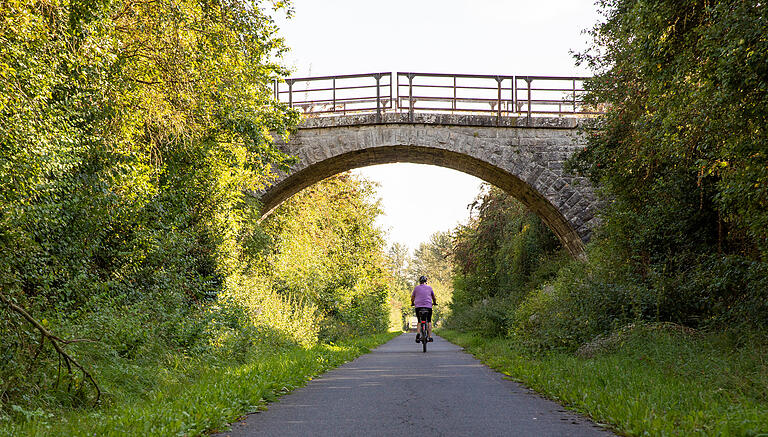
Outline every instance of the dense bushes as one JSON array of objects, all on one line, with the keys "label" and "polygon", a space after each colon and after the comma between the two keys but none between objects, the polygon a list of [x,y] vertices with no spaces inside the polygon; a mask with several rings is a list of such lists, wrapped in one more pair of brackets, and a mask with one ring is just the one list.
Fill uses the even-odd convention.
[{"label": "dense bushes", "polygon": [[[453,258],[455,263],[453,304],[449,327],[479,333],[485,336],[505,335],[515,338],[519,344],[537,350],[556,348],[572,350],[600,335],[639,321],[671,322],[695,328],[734,329],[764,331],[768,314],[765,295],[768,284],[768,266],[763,262],[733,255],[725,256],[714,253],[690,254],[664,260],[670,271],[663,271],[657,264],[639,273],[636,265],[626,260],[633,255],[615,234],[630,234],[621,222],[609,221],[598,231],[594,242],[588,246],[588,261],[568,260],[557,245],[550,245],[554,236],[539,222],[540,233],[527,233],[538,219],[519,205],[499,213],[500,205],[516,205],[515,201],[494,188],[479,197],[478,204],[488,203],[482,210],[495,209],[495,213],[480,213],[466,226],[456,231]],[[499,230],[493,241],[481,230]],[[508,247],[521,248],[511,257]],[[527,266],[529,274],[518,276]]]},{"label": "dense bushes", "polygon": [[697,327],[728,319],[725,325],[742,324],[750,328],[767,329],[764,305],[749,308],[740,302],[760,302],[768,298],[765,280],[768,178],[766,117],[768,113],[768,46],[764,37],[768,29],[768,8],[764,4],[725,0],[703,4],[693,1],[662,1],[650,3],[627,0],[601,2],[607,19],[593,29],[595,49],[578,57],[598,72],[589,85],[591,101],[604,104],[608,111],[588,137],[587,147],[572,160],[573,168],[590,177],[611,201],[603,212],[605,223],[594,250],[608,252],[595,262],[618,269],[617,285],[634,289],[635,300],[656,302],[643,304],[642,315]]},{"label": "dense bushes", "polygon": [[617,216],[621,212],[636,228],[627,242],[638,254],[645,245],[651,263],[655,251],[666,257],[665,249],[673,253],[717,249],[721,253],[765,256],[768,202],[766,155],[768,104],[767,74],[768,44],[764,37],[768,28],[768,7],[762,3],[727,0],[703,3],[696,1],[659,1],[650,3],[633,0],[601,1],[607,19],[593,29],[594,49],[578,57],[598,72],[589,85],[591,101],[604,104],[609,110],[583,152],[576,158],[576,167],[601,184],[620,204],[611,213]]},{"label": "dense bushes", "polygon": [[643,317],[644,311],[657,303],[648,294],[646,290],[617,279],[610,267],[597,264],[590,264],[579,262],[571,262],[560,270],[553,282],[543,284],[518,307],[514,309],[513,322],[509,334],[534,350],[557,348],[573,349],[599,335]]},{"label": "dense bushes", "polygon": [[[264,247],[248,249],[262,258],[244,258],[235,270],[225,275],[214,297],[199,299],[169,285],[163,294],[136,286],[134,294],[127,296],[94,295],[82,306],[70,312],[62,311],[60,306],[34,309],[34,314],[63,338],[82,338],[97,341],[72,344],[65,349],[95,374],[103,394],[102,402],[108,405],[142,395],[164,377],[166,366],[182,366],[187,361],[205,361],[207,366],[231,365],[242,362],[260,351],[266,353],[297,345],[308,347],[322,341],[338,341],[352,334],[361,335],[383,330],[387,328],[386,279],[379,264],[382,239],[373,225],[377,210],[368,198],[369,184],[344,175],[326,181],[288,201],[275,212],[256,241]],[[47,346],[38,356],[35,334],[19,315],[3,309],[0,327],[8,336],[1,351],[8,360],[1,366],[5,413],[16,420],[57,408],[83,405],[93,398],[91,388],[84,384],[80,375],[73,375],[71,389],[67,376],[56,373],[57,357]],[[321,228],[326,235],[340,236],[368,228],[371,234],[357,236],[378,243],[351,251],[328,245],[316,254],[318,235],[312,233]],[[309,206],[324,203],[338,212],[339,223],[329,224]],[[328,271],[306,270],[296,264],[285,264],[285,257],[304,260],[303,265],[322,265]],[[289,229],[278,230],[273,225],[289,216]],[[323,301],[315,300],[316,295],[327,296]],[[343,203],[334,195],[345,195]],[[307,274],[312,274],[312,282],[305,280]],[[340,276],[350,282],[338,283]]]},{"label": "dense bushes", "polygon": [[[359,335],[380,331],[387,327],[386,299],[388,291],[380,263],[382,239],[373,225],[378,209],[369,201],[370,187],[367,182],[342,176],[325,181],[288,201],[269,219],[261,238],[254,239],[261,247],[241,251],[259,254],[256,258],[246,257],[228,274],[219,273],[223,278],[213,298],[199,299],[170,284],[163,294],[137,287],[131,296],[91,296],[83,306],[71,313],[62,312],[58,306],[36,309],[35,313],[60,336],[93,339],[99,343],[78,343],[67,348],[88,368],[95,371],[107,403],[150,389],[158,375],[146,374],[148,370],[156,371],[167,364],[166,360],[206,359],[209,365],[240,362],[256,350],[268,350],[296,344],[307,347],[317,343],[318,339],[336,341],[352,334]],[[44,349],[37,357],[33,334],[18,315],[5,311],[1,329],[11,334],[11,341],[3,343],[3,351],[9,359],[2,367],[5,404],[25,411],[41,411],[58,406],[79,405],[91,396],[75,374],[76,392],[65,391],[67,383],[57,383],[56,355]],[[327,238],[358,238],[365,244],[340,249],[339,244],[329,242],[318,246],[319,228]],[[338,216],[317,214],[309,206],[325,202]],[[311,265],[324,267],[324,271],[306,270]],[[282,222],[287,228],[277,229],[276,222]],[[339,219],[338,223],[328,223],[325,219]],[[296,265],[285,260],[304,261]]]}]

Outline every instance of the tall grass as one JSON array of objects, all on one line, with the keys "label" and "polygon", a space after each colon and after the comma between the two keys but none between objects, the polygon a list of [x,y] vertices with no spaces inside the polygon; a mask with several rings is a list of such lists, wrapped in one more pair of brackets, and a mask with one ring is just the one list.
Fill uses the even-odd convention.
[{"label": "tall grass", "polygon": [[[256,349],[241,363],[228,365],[219,363],[214,365],[201,361],[183,359],[164,376],[156,379],[157,385],[147,393],[124,397],[110,407],[93,409],[62,409],[57,414],[31,415],[25,423],[0,425],[0,435],[17,436],[95,436],[163,436],[198,435],[210,430],[225,429],[227,424],[247,412],[265,408],[268,403],[304,384],[315,376],[352,359],[394,337],[397,333],[382,333],[359,338],[338,344],[321,344],[306,348],[297,345],[268,350]],[[147,365],[142,372],[155,372],[157,366]],[[150,380],[157,375],[145,375]],[[169,356],[171,360],[179,357]]]},{"label": "tall grass", "polygon": [[697,334],[646,326],[639,326],[614,337],[581,356],[570,352],[554,351],[538,354],[528,354],[510,339],[486,337],[442,329],[441,335],[460,345],[492,367],[542,394],[610,426],[617,431],[630,435],[663,435],[678,436],[701,435],[742,436],[768,435],[768,344],[765,339],[751,340],[751,347],[741,347],[721,334]]}]

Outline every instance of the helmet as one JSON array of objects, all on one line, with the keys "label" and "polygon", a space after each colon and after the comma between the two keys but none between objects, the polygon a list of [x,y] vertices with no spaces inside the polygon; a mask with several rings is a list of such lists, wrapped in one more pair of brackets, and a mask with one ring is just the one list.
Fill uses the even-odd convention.
[{"label": "helmet", "polygon": [[419,277],[419,283],[422,284],[427,282],[427,277],[423,275]]}]

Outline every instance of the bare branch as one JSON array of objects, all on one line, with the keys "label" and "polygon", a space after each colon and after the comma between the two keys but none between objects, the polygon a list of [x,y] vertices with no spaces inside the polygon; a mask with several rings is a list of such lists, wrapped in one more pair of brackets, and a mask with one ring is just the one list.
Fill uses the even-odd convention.
[{"label": "bare branch", "polygon": [[[88,379],[97,391],[96,402],[99,401],[101,392],[99,387],[92,375],[81,365],[65,351],[62,348],[60,344],[66,345],[73,342],[84,341],[88,341],[83,339],[69,340],[65,340],[53,334],[49,331],[23,308],[12,301],[4,294],[0,293],[0,300],[7,305],[10,309],[19,314],[37,329],[41,333],[42,337],[39,347],[42,348],[43,342],[47,338],[53,346],[59,357],[60,362],[63,360],[67,368],[68,374],[72,375],[72,365],[82,372],[84,379]],[[71,379],[69,386],[71,389]]]}]

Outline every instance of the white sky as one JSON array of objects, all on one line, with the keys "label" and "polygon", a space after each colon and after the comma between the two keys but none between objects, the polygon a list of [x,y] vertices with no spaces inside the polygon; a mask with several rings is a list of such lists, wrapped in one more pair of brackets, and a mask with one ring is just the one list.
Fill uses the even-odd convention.
[{"label": "white sky", "polygon": [[[584,67],[576,67],[570,51],[582,51],[589,41],[582,31],[591,28],[600,18],[592,0],[384,0],[293,0],[296,15],[290,20],[279,20],[282,34],[291,50],[284,59],[285,64],[293,69],[295,77],[394,71],[515,75],[590,75]],[[381,184],[379,191],[385,213],[378,223],[388,231],[389,242],[402,242],[413,249],[436,231],[447,231],[468,218],[468,206],[478,193],[479,179],[456,171],[437,167],[411,164],[387,164],[360,169],[356,172]]]}]

